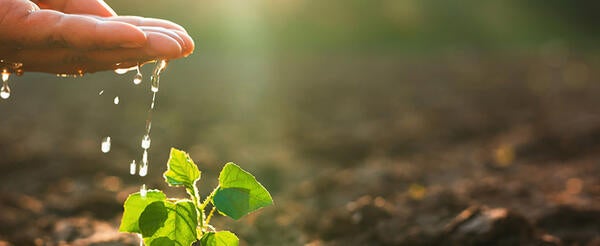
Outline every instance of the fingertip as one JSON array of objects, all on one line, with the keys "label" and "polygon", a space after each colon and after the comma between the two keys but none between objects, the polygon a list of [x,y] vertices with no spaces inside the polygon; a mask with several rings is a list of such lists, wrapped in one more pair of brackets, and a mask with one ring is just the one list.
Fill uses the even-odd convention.
[{"label": "fingertip", "polygon": [[195,43],[191,36],[190,37],[187,33],[180,31],[175,31],[181,38],[185,44],[185,45],[182,51],[184,57],[186,57],[191,54],[192,54],[195,48]]},{"label": "fingertip", "polygon": [[156,32],[147,32],[147,42],[146,51],[150,56],[159,58],[170,59],[174,59],[182,57],[182,48],[178,41],[164,34]]}]

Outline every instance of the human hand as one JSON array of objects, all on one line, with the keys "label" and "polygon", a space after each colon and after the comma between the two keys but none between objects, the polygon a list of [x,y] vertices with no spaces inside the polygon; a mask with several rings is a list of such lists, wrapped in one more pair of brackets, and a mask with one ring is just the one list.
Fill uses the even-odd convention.
[{"label": "human hand", "polygon": [[194,49],[193,40],[181,26],[165,20],[132,16],[117,16],[113,10],[101,0],[0,0],[0,60],[23,63],[24,71],[44,72],[59,74],[76,74],[130,67],[150,61],[160,59],[170,60],[184,57],[192,53]]}]

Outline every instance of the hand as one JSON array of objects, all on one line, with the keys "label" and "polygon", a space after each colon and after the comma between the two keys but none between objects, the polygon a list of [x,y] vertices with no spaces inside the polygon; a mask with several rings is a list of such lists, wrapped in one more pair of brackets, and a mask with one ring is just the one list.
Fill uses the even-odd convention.
[{"label": "hand", "polygon": [[193,40],[182,27],[174,23],[164,20],[131,16],[117,16],[113,10],[101,0],[41,0],[37,1],[21,0],[0,0],[0,60],[23,63],[24,71],[45,72],[59,74],[75,74],[130,67],[157,59],[171,60],[187,56],[193,52],[194,46]]}]

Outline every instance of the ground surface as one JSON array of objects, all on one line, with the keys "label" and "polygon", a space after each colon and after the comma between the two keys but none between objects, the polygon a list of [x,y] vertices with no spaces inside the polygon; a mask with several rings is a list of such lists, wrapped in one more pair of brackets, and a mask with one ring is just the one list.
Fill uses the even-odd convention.
[{"label": "ground surface", "polygon": [[[166,189],[171,196],[182,196],[180,190],[165,188],[160,177],[170,145],[188,150],[204,172],[201,190],[209,192],[222,163],[232,160],[255,173],[273,194],[277,205],[237,221],[217,219],[216,226],[234,230],[247,245],[600,245],[600,58],[575,54],[561,49],[552,51],[525,55],[482,55],[463,53],[416,59],[391,55],[331,56],[307,56],[269,60],[196,58],[200,68],[181,63],[173,64],[163,79],[153,131],[150,176],[144,179],[128,176],[128,162],[140,154],[138,142],[143,133],[148,94],[112,74],[93,75],[79,80],[60,80],[41,75],[29,75],[16,79],[12,101],[0,103],[0,245],[137,245],[136,237],[117,233],[123,200],[143,182],[154,188]],[[103,156],[99,150],[100,139],[108,134],[115,139],[111,153]],[[121,105],[112,105],[112,96],[121,95]],[[246,75],[265,74],[261,78],[246,79]],[[103,96],[96,95],[102,89],[107,89]]]}]

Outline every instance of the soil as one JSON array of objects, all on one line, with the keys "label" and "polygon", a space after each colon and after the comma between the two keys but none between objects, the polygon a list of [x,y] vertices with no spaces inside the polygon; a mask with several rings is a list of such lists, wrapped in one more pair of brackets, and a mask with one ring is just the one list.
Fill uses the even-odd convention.
[{"label": "soil", "polygon": [[[303,57],[276,62],[260,101],[248,106],[247,88],[239,88],[236,77],[226,73],[235,63],[217,60],[206,66],[204,84],[184,89],[169,86],[168,70],[159,94],[151,160],[151,175],[144,179],[128,176],[128,163],[139,151],[135,144],[143,132],[144,106],[133,104],[116,113],[110,96],[88,99],[101,88],[98,84],[66,81],[44,81],[44,76],[19,78],[11,103],[0,102],[0,192],[0,246],[55,245],[138,245],[137,236],[117,232],[124,199],[144,182],[151,188],[165,189],[170,196],[182,196],[181,190],[165,187],[160,176],[169,146],[176,146],[189,151],[203,171],[202,192],[210,191],[222,162],[233,160],[247,167],[272,191],[276,204],[237,221],[221,217],[215,221],[215,227],[234,230],[244,245],[565,245],[591,246],[600,245],[600,73],[600,59],[593,55],[564,54],[552,55],[481,55],[462,53],[408,61],[395,56],[323,57]],[[99,152],[101,135],[109,133],[116,139],[134,139],[114,142],[112,152],[106,156]],[[183,64],[173,64],[173,74],[193,74],[197,68]],[[228,94],[245,106],[230,106],[219,97]],[[148,101],[147,94],[133,94],[121,101]],[[89,77],[89,81],[99,81],[116,76],[103,74]],[[116,88],[109,95],[129,86],[115,83],[103,86]],[[193,91],[200,91],[203,97],[194,97]],[[62,83],[60,88],[53,88],[52,83]],[[173,76],[170,81],[186,81]],[[121,125],[113,121],[122,117]]]}]

